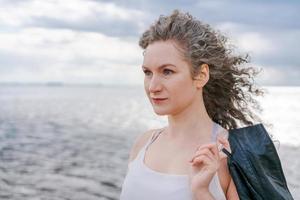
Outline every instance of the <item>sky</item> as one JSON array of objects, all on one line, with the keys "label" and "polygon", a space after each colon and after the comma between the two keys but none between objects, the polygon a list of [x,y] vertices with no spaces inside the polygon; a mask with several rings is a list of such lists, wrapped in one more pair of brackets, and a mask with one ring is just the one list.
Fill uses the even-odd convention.
[{"label": "sky", "polygon": [[188,12],[198,19],[208,24],[228,37],[236,47],[238,52],[250,54],[252,66],[263,68],[257,79],[257,83],[262,85],[289,86],[300,86],[300,63],[299,59],[300,51],[300,0],[274,0],[270,1],[254,0],[248,1],[226,0],[171,0],[167,1],[149,0],[117,0],[113,1],[95,0],[0,0],[0,83],[35,83],[58,82],[78,84],[138,85],[143,84],[143,73],[141,67],[143,60],[142,50],[138,45],[139,36],[161,15],[168,15],[175,9]]}]

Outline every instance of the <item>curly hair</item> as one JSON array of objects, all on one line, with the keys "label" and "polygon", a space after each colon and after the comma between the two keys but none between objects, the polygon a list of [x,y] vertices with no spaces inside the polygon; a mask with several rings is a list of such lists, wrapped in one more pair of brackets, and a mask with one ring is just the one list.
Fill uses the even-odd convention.
[{"label": "curly hair", "polygon": [[175,9],[172,14],[168,16],[161,15],[158,20],[143,33],[139,41],[139,45],[144,49],[149,45],[157,41],[162,41],[171,40],[176,43],[184,59],[190,63],[191,67],[191,75],[193,79],[196,76],[202,64],[207,64],[209,67],[209,80],[203,88],[203,95],[204,103],[208,113],[212,120],[227,129],[232,129],[241,127],[244,125],[252,125],[256,122],[262,122],[261,118],[254,111],[262,112],[262,108],[258,102],[253,96],[263,96],[265,91],[259,88],[254,85],[254,76],[261,72],[251,67],[245,65],[250,62],[248,54],[244,55],[233,55],[234,46],[230,46],[227,38],[218,31],[213,30],[210,26],[196,19],[188,13],[183,13]]}]

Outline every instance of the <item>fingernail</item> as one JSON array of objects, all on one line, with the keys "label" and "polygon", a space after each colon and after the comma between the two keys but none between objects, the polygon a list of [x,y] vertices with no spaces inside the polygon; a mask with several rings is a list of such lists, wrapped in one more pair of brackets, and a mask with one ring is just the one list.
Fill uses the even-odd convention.
[{"label": "fingernail", "polygon": [[223,147],[223,144],[220,144],[218,147],[218,149],[220,152]]}]

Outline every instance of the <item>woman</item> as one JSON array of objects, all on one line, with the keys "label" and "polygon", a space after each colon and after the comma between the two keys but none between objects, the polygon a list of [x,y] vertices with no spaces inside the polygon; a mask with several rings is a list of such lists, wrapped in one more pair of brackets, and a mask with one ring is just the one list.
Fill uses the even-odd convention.
[{"label": "woman", "polygon": [[260,121],[259,117],[254,114],[248,107],[261,108],[251,96],[263,94],[261,90],[254,89],[251,80],[257,73],[252,67],[242,67],[240,65],[248,62],[247,57],[232,55],[232,50],[228,48],[226,37],[213,30],[210,26],[199,21],[187,13],[182,13],[176,10],[169,16],[162,16],[141,36],[139,44],[144,50],[143,70],[145,74],[144,82],[145,90],[156,115],[168,115],[168,126],[157,130],[149,130],[137,139],[130,153],[128,172],[122,187],[121,200],[156,200],[219,199],[239,199],[238,195],[227,166],[227,156],[219,149],[223,147],[230,152],[230,146],[228,140],[228,129],[237,128],[239,124],[252,125],[255,120]]}]

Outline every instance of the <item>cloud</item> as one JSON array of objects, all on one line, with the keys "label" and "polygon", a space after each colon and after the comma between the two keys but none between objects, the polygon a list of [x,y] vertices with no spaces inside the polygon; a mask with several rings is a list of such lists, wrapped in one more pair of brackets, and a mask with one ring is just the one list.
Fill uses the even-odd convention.
[{"label": "cloud", "polygon": [[296,44],[300,34],[299,13],[300,3],[296,1],[286,1],[276,0],[271,3],[258,1],[221,0],[213,1],[205,0],[201,1],[191,0],[186,1],[174,0],[171,5],[168,1],[142,1],[130,0],[126,1],[118,0],[111,1],[105,0],[68,0],[64,1],[54,0],[19,0],[13,1],[1,0],[0,13],[0,82],[19,81],[25,81],[34,82],[38,81],[91,82],[116,83],[125,84],[142,83],[142,75],[139,67],[142,61],[142,52],[138,46],[138,38],[142,32],[162,14],[170,14],[173,9],[177,8],[189,12],[198,19],[208,23],[225,33],[241,53],[249,53],[255,66],[263,67],[264,71],[260,81],[266,84],[291,84],[300,85],[299,75],[300,71],[300,64],[298,56],[300,51],[300,46]]},{"label": "cloud", "polygon": [[257,79],[257,83],[259,83],[261,85],[299,85],[299,83],[300,71],[298,67],[292,66],[284,66],[280,68],[275,68],[272,66],[264,66],[262,71],[261,74],[258,75]]},{"label": "cloud", "polygon": [[23,77],[16,76],[19,81],[26,81],[31,79],[35,81],[51,80],[60,81],[97,82],[105,82],[106,78],[103,74],[110,74],[109,79],[113,79],[114,72],[120,71],[125,72],[137,67],[141,61],[142,56],[142,52],[139,48],[136,41],[126,41],[115,37],[111,37],[98,33],[77,32],[70,30],[33,28],[29,28],[16,33],[1,33],[0,42],[0,52],[3,56],[0,57],[0,80],[4,81],[10,79],[15,74],[23,74]]},{"label": "cloud", "polygon": [[251,32],[249,33],[245,33],[240,35],[237,39],[238,46],[242,49],[246,51],[262,55],[267,55],[276,51],[277,50],[275,45],[272,44],[272,40],[271,42],[270,40],[259,33],[255,32]]},{"label": "cloud", "polygon": [[27,1],[21,2],[17,4],[4,4],[1,8],[1,21],[9,23],[11,21],[8,19],[14,19],[17,23],[13,23],[10,25],[16,25],[21,24],[36,17],[44,17],[55,18],[64,21],[76,22],[95,17],[99,14],[102,16],[97,16],[109,20],[114,20],[133,21],[138,17],[142,17],[143,13],[140,11],[132,9],[125,9],[117,6],[116,4],[112,3],[92,2],[94,1],[71,0],[61,1],[57,0],[47,1],[41,1],[35,0],[31,1]]},{"label": "cloud", "polygon": [[78,0],[72,0],[61,1],[57,0],[49,1],[42,1],[35,0],[31,1],[20,2],[17,4],[13,4],[7,3],[0,7],[0,23],[8,27],[46,27],[57,29],[57,28],[68,29],[72,29],[84,31],[94,31],[107,33],[109,35],[123,35],[132,36],[136,35],[143,25],[141,24],[141,20],[143,20],[145,13],[135,9],[127,9],[120,7],[113,3],[96,2],[87,0],[86,1]]},{"label": "cloud", "polygon": [[198,1],[197,5],[193,7],[192,11],[200,18],[210,23],[228,22],[243,24],[255,27],[257,29],[254,31],[261,30],[271,29],[286,28],[292,29],[294,28],[299,29],[300,25],[295,19],[299,18],[298,10],[300,5],[298,1],[272,1],[272,3],[265,1],[257,1],[259,0],[249,1],[235,0],[231,1],[221,0],[213,1],[206,0],[202,1]]},{"label": "cloud", "polygon": [[[259,65],[262,67],[271,68],[277,72],[279,68],[285,69],[285,65],[286,66],[292,66],[286,68],[287,70],[291,70],[296,74],[300,72],[300,62],[298,56],[300,51],[300,47],[297,45],[295,45],[295,41],[300,37],[300,29],[289,29],[278,31],[273,31],[271,30],[258,32],[254,32],[252,26],[230,22],[226,22],[224,23],[220,23],[216,25],[216,28],[220,30],[227,36],[230,38],[230,42],[235,45],[239,52],[244,53],[249,53],[251,57],[251,61],[257,65]],[[272,71],[271,69],[267,69],[266,71]]]}]

